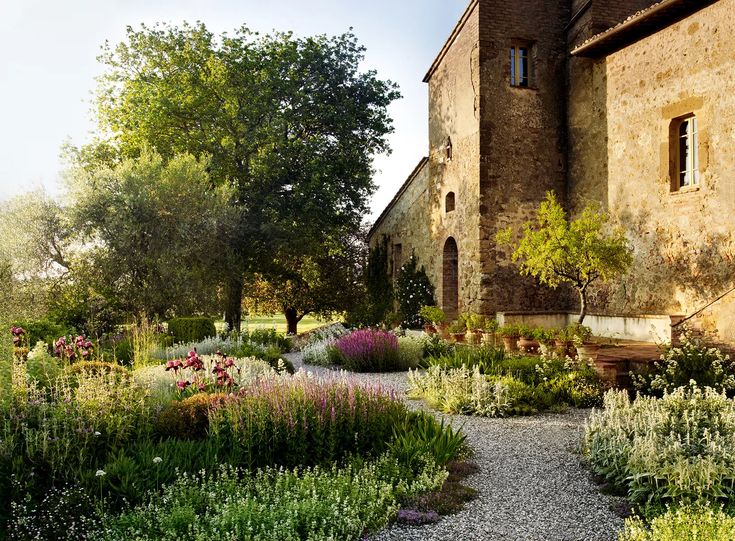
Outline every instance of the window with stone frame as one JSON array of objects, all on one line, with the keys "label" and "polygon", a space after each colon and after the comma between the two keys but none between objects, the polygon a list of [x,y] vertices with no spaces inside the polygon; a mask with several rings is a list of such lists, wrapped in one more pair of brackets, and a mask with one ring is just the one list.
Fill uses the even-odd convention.
[{"label": "window with stone frame", "polygon": [[533,61],[532,46],[529,42],[515,41],[511,44],[510,51],[510,80],[511,86],[518,87],[528,87],[532,86],[533,69]]},{"label": "window with stone frame", "polygon": [[676,191],[690,189],[698,186],[700,181],[699,160],[699,123],[695,114],[688,114],[672,120],[670,127],[670,142],[669,146],[670,154],[671,190]]}]

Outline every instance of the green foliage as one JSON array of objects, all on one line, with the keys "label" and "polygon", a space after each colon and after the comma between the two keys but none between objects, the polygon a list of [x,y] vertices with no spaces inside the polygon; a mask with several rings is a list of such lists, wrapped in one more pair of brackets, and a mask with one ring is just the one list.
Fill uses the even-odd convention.
[{"label": "green foliage", "polygon": [[414,369],[418,367],[422,363],[423,359],[424,346],[423,341],[409,337],[398,337],[398,363],[401,369],[401,370]]},{"label": "green foliage", "polygon": [[586,207],[578,218],[569,221],[562,207],[553,192],[549,192],[537,211],[536,221],[524,224],[520,240],[514,242],[512,229],[503,230],[497,234],[497,243],[511,246],[514,251],[512,257],[514,261],[521,260],[521,274],[534,276],[544,285],[555,288],[564,283],[570,283],[580,294],[581,309],[579,323],[583,322],[586,313],[587,291],[589,286],[597,280],[607,281],[626,272],[632,263],[632,253],[622,232],[605,233],[605,228],[609,218],[606,214],[592,207]]},{"label": "green foliage", "polygon": [[735,518],[727,514],[720,509],[705,505],[692,505],[668,509],[663,515],[654,518],[648,525],[638,518],[627,519],[624,532],[619,533],[618,541],[730,541],[735,538]]},{"label": "green foliage", "polygon": [[103,540],[173,541],[185,536],[216,541],[230,540],[233,532],[238,532],[239,538],[256,541],[276,538],[285,540],[322,539],[358,540],[367,532],[374,531],[385,525],[397,510],[398,499],[439,488],[447,474],[437,466],[427,466],[422,474],[407,482],[398,475],[406,470],[399,469],[386,457],[376,462],[350,465],[344,468],[323,469],[319,468],[290,471],[266,469],[252,475],[226,468],[215,472],[181,476],[175,483],[165,488],[162,495],[145,504],[120,514],[105,517],[101,529]]},{"label": "green foliage", "polygon": [[398,459],[401,464],[411,465],[421,460],[427,455],[432,457],[437,464],[444,465],[457,458],[460,453],[465,449],[466,436],[446,425],[443,419],[440,423],[434,416],[425,412],[420,411],[412,413],[393,427],[393,438],[389,447],[389,453]]},{"label": "green foliage", "polygon": [[732,393],[735,389],[735,362],[716,348],[709,348],[699,341],[684,333],[681,338],[681,345],[675,347],[671,346],[667,348],[660,361],[654,363],[654,368],[647,374],[632,374],[634,383],[640,392],[660,396],[665,392],[670,392],[679,387],[687,386],[693,383],[701,388],[708,387],[712,388],[719,392],[725,392]]},{"label": "green foliage", "polygon": [[660,399],[640,395],[632,403],[626,392],[610,391],[604,396],[604,409],[593,413],[586,426],[584,441],[584,452],[594,472],[603,477],[616,488],[626,492],[632,501],[639,503],[733,502],[735,481],[735,402],[710,389],[702,390],[693,387],[678,389]]},{"label": "green foliage", "polygon": [[425,398],[432,407],[447,413],[471,414],[491,417],[529,414],[566,405],[578,407],[589,407],[599,404],[603,388],[599,379],[593,368],[585,364],[533,357],[505,357],[502,350],[485,347],[462,346],[456,348],[452,354],[428,359],[429,370],[425,373],[412,372],[409,377],[409,395],[419,398]]},{"label": "green foliage", "polygon": [[181,401],[174,400],[165,406],[156,419],[155,424],[155,431],[162,436],[187,440],[194,439],[202,439],[206,437],[209,426],[209,411],[223,405],[227,395],[215,393],[198,393]]},{"label": "green foliage", "polygon": [[99,166],[88,170],[76,163],[70,174],[73,218],[81,235],[95,240],[94,247],[87,250],[84,255],[93,265],[89,280],[107,304],[116,304],[129,314],[166,317],[171,313],[192,313],[213,307],[207,301],[216,297],[212,278],[217,272],[212,255],[221,246],[219,230],[223,226],[220,222],[228,219],[228,201],[232,192],[225,189],[212,190],[207,159],[184,154],[163,157],[143,148],[137,157],[125,159],[115,166]]},{"label": "green foliage", "polygon": [[515,324],[508,324],[499,327],[497,331],[500,336],[514,338],[516,339],[520,337],[520,329],[519,325]]},{"label": "green foliage", "polygon": [[47,344],[40,340],[33,349],[29,352],[26,363],[28,376],[41,387],[46,389],[51,388],[62,373],[62,369],[57,358],[54,357],[49,353]]},{"label": "green foliage", "polygon": [[478,346],[458,345],[445,353],[427,357],[426,361],[429,366],[439,366],[443,368],[460,368],[464,366],[473,370],[476,366],[482,374],[490,374],[494,372],[494,368],[505,359],[505,354],[503,350],[494,348],[490,346]]},{"label": "green foliage", "polygon": [[239,328],[244,269],[262,273],[267,278],[278,275],[285,261],[318,255],[345,231],[357,231],[373,189],[373,156],[388,151],[387,136],[393,129],[386,107],[400,96],[393,82],[380,80],[374,71],[358,71],[365,52],[352,34],[298,38],[288,32],[261,36],[243,27],[217,38],[201,23],[193,25],[128,28],[126,41],[104,49],[101,59],[107,68],[98,88],[98,109],[102,130],[116,135],[112,145],[124,156],[137,155],[144,147],[156,148],[167,160],[180,153],[210,156],[210,175],[214,185],[232,185],[237,193],[226,204],[238,212],[225,230],[226,249],[223,254],[227,301],[227,322],[232,329]]},{"label": "green foliage", "polygon": [[168,325],[169,332],[172,334],[176,343],[196,342],[204,339],[216,336],[216,330],[213,319],[206,317],[180,317],[169,320]]},{"label": "green foliage", "polygon": [[434,324],[438,325],[444,322],[446,318],[446,314],[444,312],[440,307],[432,305],[423,305],[419,310],[419,315],[425,322]]},{"label": "green foliage", "polygon": [[45,342],[50,348],[59,337],[75,334],[76,330],[65,325],[56,322],[48,318],[33,320],[19,320],[14,323],[15,326],[22,327],[26,332],[27,347],[32,347],[40,341]]},{"label": "green foliage", "polygon": [[392,281],[390,277],[389,258],[389,238],[384,236],[369,252],[365,273],[365,279],[367,295],[365,304],[358,306],[358,310],[348,314],[348,322],[357,326],[373,326],[382,323],[393,307],[394,297],[394,290]]},{"label": "green foliage", "polygon": [[395,286],[395,295],[398,302],[401,325],[406,328],[420,328],[426,320],[421,317],[420,311],[423,306],[435,305],[434,289],[423,266],[419,267],[417,258],[413,254],[409,259],[400,269],[397,276]]}]

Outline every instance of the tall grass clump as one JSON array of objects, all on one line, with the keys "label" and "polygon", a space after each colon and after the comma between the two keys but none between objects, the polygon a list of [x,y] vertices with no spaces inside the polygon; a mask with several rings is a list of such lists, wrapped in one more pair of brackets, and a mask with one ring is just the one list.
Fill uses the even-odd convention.
[{"label": "tall grass clump", "polygon": [[399,370],[398,340],[395,335],[386,331],[370,329],[360,329],[338,339],[334,345],[342,360],[342,364],[346,369],[358,372],[386,372]]},{"label": "tall grass clump", "polygon": [[604,409],[593,412],[586,425],[584,439],[584,452],[594,472],[622,491],[635,503],[657,505],[667,503],[718,502],[731,504],[735,495],[735,401],[709,388],[702,390],[693,386],[665,393],[661,399],[644,396],[631,400],[626,392],[610,390],[604,396]]}]

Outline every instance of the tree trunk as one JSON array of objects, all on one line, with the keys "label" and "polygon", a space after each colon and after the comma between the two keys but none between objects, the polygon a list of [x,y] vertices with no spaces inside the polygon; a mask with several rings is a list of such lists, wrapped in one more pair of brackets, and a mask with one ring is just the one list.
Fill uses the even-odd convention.
[{"label": "tree trunk", "polygon": [[298,317],[297,310],[294,308],[289,307],[284,309],[284,314],[286,318],[287,324],[287,335],[297,335],[297,325],[301,318]]},{"label": "tree trunk", "polygon": [[583,324],[587,311],[587,307],[586,288],[578,290],[580,298],[580,313],[578,319],[578,324]]},{"label": "tree trunk", "polygon": [[242,305],[244,278],[242,273],[236,273],[229,278],[227,286],[227,293],[225,317],[225,321],[230,331],[236,330],[239,333],[241,329],[242,313]]}]

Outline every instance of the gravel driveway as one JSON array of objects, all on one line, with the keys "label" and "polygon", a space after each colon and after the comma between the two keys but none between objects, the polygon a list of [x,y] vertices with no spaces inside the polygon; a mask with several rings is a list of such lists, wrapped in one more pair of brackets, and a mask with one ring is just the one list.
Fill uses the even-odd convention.
[{"label": "gravel driveway", "polygon": [[[583,423],[589,412],[584,410],[572,410],[564,414],[550,414],[502,419],[493,419],[465,416],[444,416],[455,425],[461,426],[475,452],[474,460],[480,469],[464,482],[479,491],[479,497],[465,506],[458,514],[442,518],[438,523],[421,526],[394,525],[372,537],[371,541],[532,541],[613,541],[624,523],[611,509],[622,500],[601,494],[581,465],[577,449]],[[368,383],[380,383],[403,394],[407,386],[405,373],[392,374],[352,374],[348,376]],[[324,374],[335,373],[327,369],[302,365],[299,353],[288,356],[295,366]]]}]

